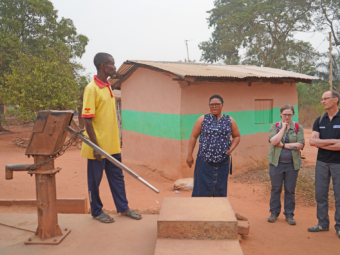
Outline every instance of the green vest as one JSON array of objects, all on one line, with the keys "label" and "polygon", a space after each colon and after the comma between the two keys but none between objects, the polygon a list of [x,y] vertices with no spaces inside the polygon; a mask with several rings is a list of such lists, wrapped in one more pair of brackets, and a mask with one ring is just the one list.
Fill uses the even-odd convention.
[{"label": "green vest", "polygon": [[[289,143],[301,143],[305,144],[304,133],[302,125],[299,124],[299,130],[296,135],[294,131],[294,127],[293,122],[290,122],[290,127],[288,131]],[[282,147],[270,145],[270,149],[268,155],[268,162],[277,167],[279,162],[280,152],[281,154]],[[300,150],[291,150],[293,159],[294,169],[295,170],[299,170],[302,166],[302,162],[300,152]],[[276,125],[274,122],[271,126],[269,134],[269,143],[271,138],[277,134]],[[285,139],[287,131],[286,129],[285,131],[281,141],[283,143]]]}]

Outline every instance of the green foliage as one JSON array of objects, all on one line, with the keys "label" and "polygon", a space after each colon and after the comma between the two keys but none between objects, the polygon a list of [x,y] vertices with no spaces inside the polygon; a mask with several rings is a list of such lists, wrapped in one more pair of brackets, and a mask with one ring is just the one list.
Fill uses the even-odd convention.
[{"label": "green foliage", "polygon": [[90,75],[82,75],[84,76],[79,76],[77,80],[79,86],[79,90],[80,90],[82,96],[84,90],[86,86],[90,83],[91,79]]},{"label": "green foliage", "polygon": [[[320,58],[321,54],[315,51],[311,45],[311,44],[306,42],[287,39],[283,47],[282,54],[276,56],[272,56],[274,60],[271,67],[283,69],[305,74],[310,75],[314,75],[316,72],[315,62]],[[246,52],[243,64],[252,65],[264,65],[263,58],[259,57],[257,53],[256,45],[254,45],[249,47],[249,48]],[[276,54],[276,51],[271,53]]]},{"label": "green foliage", "polygon": [[[329,87],[328,82],[324,82],[316,83],[316,82],[311,84],[299,83],[297,85],[299,107],[302,106],[312,105],[313,106],[322,105],[320,102],[323,93],[329,89]],[[324,111],[323,109],[322,107],[322,111]]]},{"label": "green foliage", "polygon": [[201,60],[213,63],[221,60],[228,64],[237,64],[240,59],[240,51],[245,51],[245,56],[242,64],[249,64],[277,68],[310,74],[315,73],[315,69],[314,64],[319,55],[313,48],[310,43],[296,40],[293,37],[294,32],[309,30],[313,25],[312,15],[314,8],[311,0],[270,0],[266,1],[258,0],[215,0],[215,8],[209,11],[210,15],[208,19],[209,26],[214,28],[211,39],[205,42],[200,43],[199,47],[202,51],[202,55]]},{"label": "green foliage", "polygon": [[33,120],[34,120],[35,116],[31,113],[19,106],[17,107],[6,108],[6,112],[4,115],[4,117],[3,124],[8,125],[11,123],[8,119],[5,118],[9,117],[15,117],[17,118],[16,123],[24,121]]},{"label": "green foliage", "polygon": [[63,18],[58,21],[57,11],[49,0],[0,0],[0,107],[4,102],[21,106],[15,111],[20,112],[22,118],[31,118],[40,109],[76,109],[76,100],[80,97],[86,78],[79,73],[85,68],[71,60],[83,55],[88,41],[87,37],[77,33],[72,20]]},{"label": "green foliage", "polygon": [[69,61],[69,51],[65,45],[61,44],[57,49],[46,48],[41,57],[30,56],[20,53],[17,65],[11,65],[11,74],[5,74],[4,80],[6,85],[0,89],[0,94],[5,104],[18,104],[21,106],[16,109],[16,114],[21,120],[34,119],[35,113],[40,110],[57,110],[72,109],[76,110],[77,106],[77,100],[80,94],[79,90],[79,86],[77,82],[74,78],[74,74],[80,66]]},{"label": "green foliage", "polygon": [[81,57],[85,51],[85,47],[88,42],[88,38],[83,35],[78,35],[74,26],[72,20],[63,18],[58,22],[57,10],[55,10],[52,3],[47,0],[0,0],[0,32],[6,35],[15,35],[20,42],[20,52],[30,55],[38,55],[43,51],[45,47],[53,47],[60,42],[62,42],[68,46],[72,53],[72,57]]},{"label": "green foliage", "polygon": [[14,117],[18,116],[18,108],[17,106],[13,107],[8,107],[7,105],[6,110],[6,116],[10,117]]},{"label": "green foliage", "polygon": [[19,39],[15,34],[11,33],[6,34],[1,32],[0,33],[0,86],[1,84],[1,77],[3,77],[4,73],[9,71],[9,67],[10,65],[15,63],[16,61],[16,56],[19,51],[20,47],[20,43]]}]

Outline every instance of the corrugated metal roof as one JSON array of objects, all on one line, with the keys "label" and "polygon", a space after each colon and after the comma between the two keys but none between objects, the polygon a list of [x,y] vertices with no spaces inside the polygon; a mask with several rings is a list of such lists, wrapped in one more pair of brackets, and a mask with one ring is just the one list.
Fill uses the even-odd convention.
[{"label": "corrugated metal roof", "polygon": [[138,67],[142,67],[149,68],[160,71],[165,71],[176,75],[180,78],[193,77],[197,77],[198,79],[207,78],[207,79],[218,78],[232,79],[234,80],[252,78],[277,79],[286,79],[288,78],[308,82],[319,79],[319,78],[289,71],[266,67],[261,67],[246,65],[231,65],[213,64],[199,63],[177,62],[144,61],[138,60],[125,61],[117,72],[117,79],[112,79],[110,84],[114,85],[121,82],[131,75],[134,70]]}]

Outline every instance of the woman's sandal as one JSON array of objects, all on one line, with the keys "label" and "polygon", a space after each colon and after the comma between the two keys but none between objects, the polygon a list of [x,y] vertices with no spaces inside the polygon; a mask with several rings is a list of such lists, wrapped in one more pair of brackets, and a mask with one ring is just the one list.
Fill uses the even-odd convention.
[{"label": "woman's sandal", "polygon": [[127,216],[137,220],[143,219],[142,218],[141,214],[138,213],[131,210],[130,210],[126,213],[122,214],[123,216]]},{"label": "woman's sandal", "polygon": [[103,213],[95,217],[92,217],[95,219],[103,223],[113,223],[115,221],[114,218],[111,217],[107,214],[103,212]]}]

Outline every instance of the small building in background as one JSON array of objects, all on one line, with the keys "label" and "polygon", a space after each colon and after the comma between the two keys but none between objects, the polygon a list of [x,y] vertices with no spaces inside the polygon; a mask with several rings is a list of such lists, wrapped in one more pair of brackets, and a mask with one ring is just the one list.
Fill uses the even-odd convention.
[{"label": "small building in background", "polygon": [[[234,168],[247,166],[257,160],[266,159],[269,148],[268,135],[271,124],[280,120],[280,108],[287,103],[293,105],[296,113],[292,120],[298,122],[298,97],[296,87],[297,82],[311,83],[315,77],[272,68],[240,65],[235,66],[178,62],[127,61],[119,69],[116,76],[111,79],[112,89],[121,89],[121,103],[122,137],[123,149],[122,154],[123,162],[143,165],[161,172],[163,176],[174,180],[180,178],[193,177],[194,167],[189,168],[186,163],[188,148],[188,143],[194,123],[200,116],[210,112],[208,104],[209,98],[214,94],[219,94],[224,98],[223,113],[232,116],[236,121],[241,133],[241,142],[233,153],[233,164]],[[192,155],[196,158],[198,147],[198,142]]]}]

